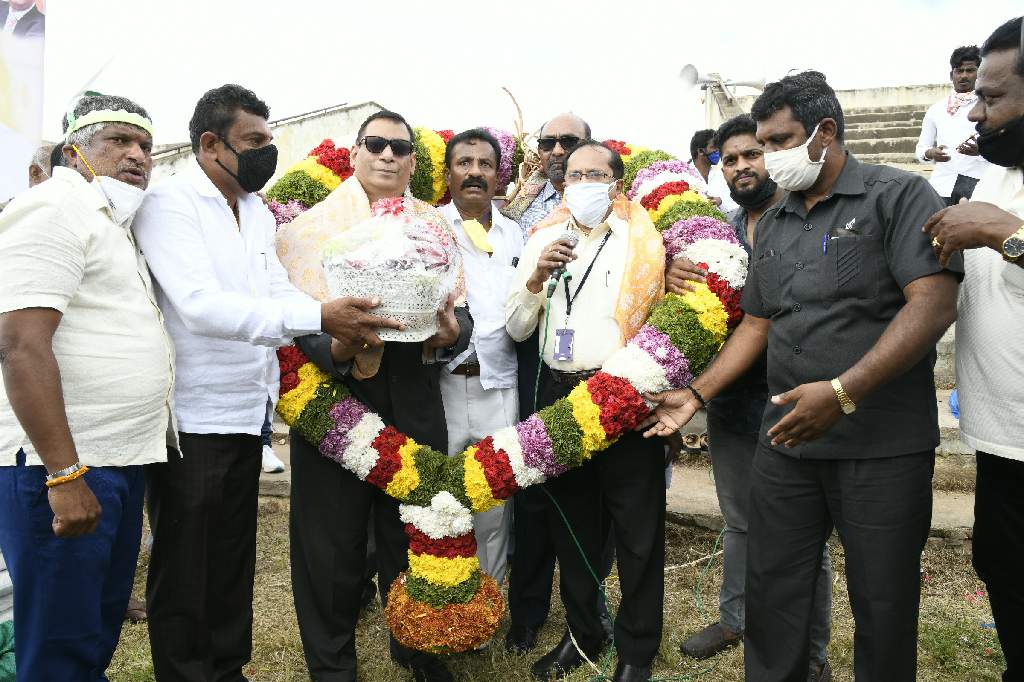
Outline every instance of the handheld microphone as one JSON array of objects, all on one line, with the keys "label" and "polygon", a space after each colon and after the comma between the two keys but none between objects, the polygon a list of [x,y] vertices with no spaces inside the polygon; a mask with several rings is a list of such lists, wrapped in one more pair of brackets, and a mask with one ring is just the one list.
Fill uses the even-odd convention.
[{"label": "handheld microphone", "polygon": [[[547,298],[552,298],[558,282],[563,275],[566,275],[566,268],[563,266],[553,270],[548,285],[547,294]],[[567,230],[555,241],[567,242],[573,250],[578,243],[580,237],[573,231]]]}]

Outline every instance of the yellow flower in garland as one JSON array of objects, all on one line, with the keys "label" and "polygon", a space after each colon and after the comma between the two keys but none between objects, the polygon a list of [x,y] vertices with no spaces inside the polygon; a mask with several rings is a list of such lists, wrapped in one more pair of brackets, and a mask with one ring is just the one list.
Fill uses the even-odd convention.
[{"label": "yellow flower in garland", "polygon": [[407,438],[406,443],[399,448],[399,454],[401,458],[401,467],[388,484],[385,491],[388,495],[402,501],[419,485],[420,480],[415,461],[414,454],[421,446],[411,438]]},{"label": "yellow flower in garland", "polygon": [[280,396],[277,411],[286,423],[293,424],[309,402],[313,398],[320,383],[329,380],[328,376],[324,373],[312,362],[307,362],[297,371],[299,382],[295,388]]},{"label": "yellow flower in garland", "polygon": [[628,145],[631,153],[624,155],[620,155],[624,163],[628,162],[631,157],[641,152],[650,150],[649,148],[638,146],[632,145]]},{"label": "yellow flower in garland", "polygon": [[706,284],[697,284],[694,291],[685,292],[682,296],[683,302],[693,308],[702,327],[713,335],[719,347],[724,343],[728,334],[728,313],[716,294],[709,289]]},{"label": "yellow flower in garland", "polygon": [[593,402],[586,383],[580,382],[567,397],[572,409],[573,417],[579,425],[582,431],[582,458],[585,460],[589,459],[593,452],[602,450],[610,445],[600,421],[600,408]]},{"label": "yellow flower in garland", "polygon": [[317,158],[311,156],[289,168],[288,172],[299,170],[306,172],[312,178],[332,191],[340,185],[341,179],[332,171],[326,167],[318,163]]},{"label": "yellow flower in garland", "polygon": [[452,587],[460,584],[469,579],[479,568],[479,562],[476,556],[447,558],[434,556],[427,554],[415,554],[409,550],[408,555],[410,572],[414,575],[437,585]]},{"label": "yellow flower in garland", "polygon": [[652,221],[656,223],[663,216],[675,205],[681,202],[704,202],[708,201],[694,190],[688,190],[680,194],[675,194],[667,196],[661,200],[656,208],[648,211]]},{"label": "yellow flower in garland", "polygon": [[468,448],[462,455],[464,462],[464,483],[467,496],[471,502],[472,510],[477,513],[486,511],[502,503],[494,499],[482,465],[476,458],[477,447],[475,445]]},{"label": "yellow flower in garland", "polygon": [[446,150],[446,143],[436,131],[430,130],[425,130],[421,138],[429,153],[432,167],[433,196],[430,203],[437,204],[444,196],[446,189],[444,177],[444,161]]}]

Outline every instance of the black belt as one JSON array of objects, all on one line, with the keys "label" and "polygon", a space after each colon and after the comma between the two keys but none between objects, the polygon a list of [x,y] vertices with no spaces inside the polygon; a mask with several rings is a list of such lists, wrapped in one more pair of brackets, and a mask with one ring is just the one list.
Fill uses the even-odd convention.
[{"label": "black belt", "polygon": [[588,379],[596,374],[600,370],[596,369],[573,372],[565,372],[554,369],[548,366],[551,375],[556,383],[565,384],[575,384]]}]

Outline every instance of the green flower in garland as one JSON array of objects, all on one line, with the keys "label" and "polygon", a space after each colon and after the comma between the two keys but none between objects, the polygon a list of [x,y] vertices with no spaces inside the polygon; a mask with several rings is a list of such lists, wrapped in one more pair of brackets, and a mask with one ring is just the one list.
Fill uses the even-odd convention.
[{"label": "green flower in garland", "polygon": [[683,220],[697,216],[704,216],[714,218],[727,223],[727,218],[719,209],[709,202],[680,201],[674,205],[657,220],[655,227],[660,232],[664,232],[677,222]]},{"label": "green flower in garland", "polygon": [[426,146],[421,139],[419,130],[417,130],[413,140],[416,159],[415,167],[410,182],[410,190],[414,197],[429,202],[433,194],[433,168],[430,154]]},{"label": "green flower in garland", "polygon": [[457,585],[451,587],[433,584],[426,580],[409,573],[406,578],[406,589],[410,597],[420,602],[426,603],[435,608],[442,608],[448,605],[458,603],[467,603],[475,596],[481,581],[481,573],[477,569],[470,578]]},{"label": "green flower in garland", "polygon": [[624,187],[628,189],[632,186],[638,172],[642,169],[658,161],[669,161],[674,160],[674,157],[667,153],[659,150],[645,150],[632,155],[625,164],[624,171]]},{"label": "green flower in garland", "polygon": [[543,421],[552,444],[552,448],[557,462],[566,467],[573,468],[579,466],[582,461],[582,452],[583,432],[573,415],[572,407],[569,401],[565,398],[557,400],[554,404],[539,411],[538,416]]},{"label": "green flower in garland", "polygon": [[404,499],[404,504],[424,506],[429,506],[433,497],[442,491],[448,491],[464,506],[471,507],[471,503],[465,491],[464,476],[464,464],[461,457],[450,458],[424,445],[415,452],[414,457],[420,484]]},{"label": "green flower in garland", "polygon": [[330,415],[331,407],[349,394],[339,382],[332,381],[322,383],[318,386],[314,396],[300,414],[293,427],[305,438],[312,443],[319,443],[327,432],[335,426],[335,422]]},{"label": "green flower in garland", "polygon": [[689,363],[689,369],[695,377],[703,372],[718,351],[714,336],[700,324],[696,311],[685,303],[679,295],[669,293],[653,310],[647,323],[669,336],[672,345],[684,353]]},{"label": "green flower in garland", "polygon": [[282,203],[286,203],[290,200],[297,200],[309,209],[327,197],[331,193],[327,188],[304,171],[299,170],[287,173],[277,181],[267,193],[267,198]]}]

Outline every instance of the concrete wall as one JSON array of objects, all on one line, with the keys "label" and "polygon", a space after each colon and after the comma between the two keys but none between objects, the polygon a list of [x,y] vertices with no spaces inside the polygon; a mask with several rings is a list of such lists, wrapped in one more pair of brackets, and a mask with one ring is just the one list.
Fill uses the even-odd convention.
[{"label": "concrete wall", "polygon": [[[837,91],[837,96],[844,111],[855,109],[881,109],[891,107],[914,106],[923,110],[950,93],[951,84],[940,84],[920,85],[843,90]],[[707,127],[716,128],[727,118],[723,114],[723,108],[729,108],[728,103],[718,102],[709,91],[705,104]],[[736,97],[734,102],[743,111],[748,113],[758,94]]]},{"label": "concrete wall", "polygon": [[[352,146],[359,126],[368,116],[384,108],[375,102],[366,102],[355,105],[343,105],[270,123],[279,151],[278,165],[274,176],[267,186],[271,185],[292,165],[306,157],[309,151],[326,138],[333,139],[337,145]],[[180,146],[162,151],[154,156],[153,182],[157,183],[162,179],[173,175],[186,165],[193,156],[191,148],[186,142]]]}]

